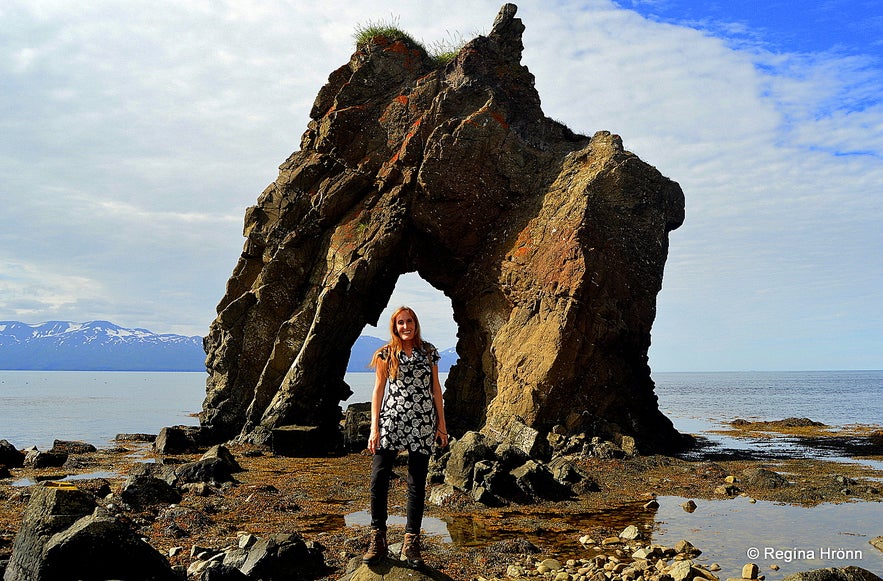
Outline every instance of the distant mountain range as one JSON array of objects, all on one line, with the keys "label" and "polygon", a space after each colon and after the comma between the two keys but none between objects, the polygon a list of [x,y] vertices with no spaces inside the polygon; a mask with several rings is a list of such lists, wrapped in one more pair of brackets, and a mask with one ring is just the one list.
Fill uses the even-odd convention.
[{"label": "distant mountain range", "polygon": [[[0,321],[0,370],[152,371],[203,371],[205,356],[201,337],[170,334],[158,334],[142,328],[124,328],[108,321],[95,321],[84,323],[53,321],[35,325],[12,321]],[[386,342],[371,336],[360,336],[351,350],[349,372],[369,371],[368,366],[373,353]],[[457,358],[454,348],[441,352],[440,371],[447,372]]]},{"label": "distant mountain range", "polygon": [[[363,372],[370,371],[368,365],[372,358],[375,351],[388,342],[375,337],[362,335],[358,338],[352,348],[347,371],[350,372]],[[439,352],[441,358],[439,362],[439,372],[448,372],[452,366],[456,363],[458,357],[454,348],[450,348]]]},{"label": "distant mountain range", "polygon": [[72,370],[95,371],[195,371],[204,370],[205,355],[201,337],[169,334],[157,334],[145,329],[128,329],[106,321],[79,323],[55,321],[34,325],[11,321],[0,321],[0,369],[13,370]]}]

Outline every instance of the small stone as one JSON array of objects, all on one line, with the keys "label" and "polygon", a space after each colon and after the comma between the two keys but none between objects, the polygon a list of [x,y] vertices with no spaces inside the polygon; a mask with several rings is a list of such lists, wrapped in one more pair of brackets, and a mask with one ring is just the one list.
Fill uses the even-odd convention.
[{"label": "small stone", "polygon": [[770,569],[774,571],[776,571],[780,570],[780,566],[774,563],[770,565]]},{"label": "small stone", "polygon": [[523,576],[525,572],[524,568],[518,565],[508,565],[506,572],[507,577],[515,578]]},{"label": "small stone", "polygon": [[555,571],[561,569],[561,563],[555,559],[549,558],[541,562],[539,567],[546,567],[546,572]]},{"label": "small stone", "polygon": [[579,538],[579,542],[583,545],[594,545],[595,543],[594,539],[590,536],[588,535],[584,535]]},{"label": "small stone", "polygon": [[172,547],[169,549],[168,556],[171,558],[175,557],[184,552],[184,548],[180,546],[175,546],[177,547]]},{"label": "small stone", "polygon": [[709,571],[713,571],[714,572],[719,571],[721,570],[721,566],[717,563],[712,563],[708,568]]},{"label": "small stone", "polygon": [[659,508],[659,503],[655,499],[649,501],[642,506],[646,510],[653,510]]},{"label": "small stone", "polygon": [[601,541],[602,546],[606,546],[613,545],[621,543],[621,539],[618,537],[607,537]]},{"label": "small stone", "polygon": [[724,478],[724,482],[728,484],[735,484],[737,480],[735,476],[731,475],[729,475]]},{"label": "small stone", "polygon": [[759,568],[757,564],[753,563],[748,563],[743,566],[742,571],[742,579],[749,579],[753,580],[758,578]]},{"label": "small stone", "polygon": [[190,564],[187,570],[187,577],[200,575],[208,566],[210,564],[206,561],[197,560]]},{"label": "small stone", "polygon": [[739,489],[735,485],[731,484],[723,485],[716,487],[714,491],[717,494],[721,494],[729,496],[734,496],[739,493]]},{"label": "small stone", "polygon": [[870,544],[879,550],[883,551],[883,536],[879,536],[869,541]]},{"label": "small stone", "polygon": [[554,578],[554,581],[571,581],[571,578],[570,574],[564,571],[560,571]]},{"label": "small stone", "polygon": [[637,526],[633,525],[628,525],[619,535],[620,538],[626,540],[636,540],[640,538],[641,534]]},{"label": "small stone", "polygon": [[681,561],[676,561],[667,571],[668,575],[675,581],[688,581],[692,576],[693,572],[692,561],[688,560]]},{"label": "small stone", "polygon": [[676,544],[674,548],[677,554],[681,554],[695,556],[701,554],[701,550],[698,549],[689,542],[690,541],[682,540]]},{"label": "small stone", "polygon": [[689,513],[693,513],[696,509],[697,507],[696,503],[692,500],[689,500],[681,504],[682,509],[687,512]]},{"label": "small stone", "polygon": [[239,536],[237,544],[238,548],[243,549],[247,549],[253,545],[257,540],[256,536],[250,533],[246,533]]}]

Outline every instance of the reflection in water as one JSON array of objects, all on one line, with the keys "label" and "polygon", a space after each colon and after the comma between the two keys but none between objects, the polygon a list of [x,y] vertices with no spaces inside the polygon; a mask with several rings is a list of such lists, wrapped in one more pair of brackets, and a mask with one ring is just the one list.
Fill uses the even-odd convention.
[{"label": "reflection in water", "polygon": [[17,487],[26,487],[31,486],[41,481],[51,480],[56,481],[69,481],[95,479],[115,479],[122,478],[121,473],[114,471],[100,470],[87,473],[75,475],[71,475],[59,474],[33,478],[21,478],[12,482],[10,486]]},{"label": "reflection in water", "polygon": [[538,545],[555,547],[555,554],[561,556],[571,556],[586,550],[577,542],[582,533],[599,528],[609,530],[611,535],[616,535],[629,525],[634,525],[643,531],[650,532],[654,526],[656,510],[646,509],[641,502],[626,504],[616,508],[580,513],[564,512],[528,513],[517,511],[502,511],[495,513],[476,513],[446,518],[449,533],[455,544],[466,546],[482,546],[501,540],[517,538],[525,538]]},{"label": "reflection in water", "polygon": [[[608,510],[585,512],[552,512],[531,514],[515,510],[474,513],[436,519],[427,517],[424,521],[426,533],[461,546],[484,546],[506,539],[525,538],[560,558],[589,558],[599,553],[580,545],[578,538],[587,532],[602,530],[614,536],[630,525],[636,525],[645,535],[645,542],[673,547],[679,540],[687,540],[704,552],[694,560],[705,565],[720,564],[720,578],[738,577],[744,564],[751,562],[757,563],[768,581],[779,580],[792,573],[819,568],[855,565],[871,571],[883,571],[883,553],[869,544],[869,540],[883,533],[883,502],[825,504],[810,508],[740,498],[721,500],[696,500],[697,508],[692,514],[680,507],[688,498],[668,496],[658,498],[659,509],[645,510],[642,503],[630,503]],[[345,516],[346,526],[369,525],[371,520],[366,510]],[[404,525],[404,516],[390,516],[390,525]],[[779,571],[771,569],[771,565],[778,565]]]},{"label": "reflection in water", "polygon": [[[449,532],[449,527],[447,523],[440,519],[428,516],[423,518],[422,529],[426,535],[440,537],[443,542],[452,542],[453,540]],[[366,510],[346,514],[344,520],[346,526],[370,526],[370,513]],[[389,526],[399,526],[404,527],[406,520],[404,516],[390,514],[387,521]]]}]

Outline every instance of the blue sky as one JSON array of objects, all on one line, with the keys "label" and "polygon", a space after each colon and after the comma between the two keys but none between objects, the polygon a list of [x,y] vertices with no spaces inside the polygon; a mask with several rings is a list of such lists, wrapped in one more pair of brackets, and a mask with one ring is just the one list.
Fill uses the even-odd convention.
[{"label": "blue sky", "polygon": [[[883,20],[873,2],[822,1],[794,7],[794,2],[574,1],[519,2],[518,16],[526,23],[524,61],[534,75],[545,113],[584,134],[606,129],[621,135],[626,147],[682,185],[687,201],[686,223],[673,234],[651,349],[651,366],[658,371],[883,368],[883,268],[881,231],[883,182]],[[0,320],[105,320],[160,331],[204,335],[242,246],[242,216],[299,143],[312,102],[330,72],[349,60],[356,25],[390,18],[425,42],[488,31],[501,3],[481,0],[325,2],[242,1],[68,2],[7,0],[0,5],[0,180]],[[441,347],[453,346],[456,331],[446,299],[414,276],[405,276],[391,302],[412,304],[421,316],[427,336]]]}]

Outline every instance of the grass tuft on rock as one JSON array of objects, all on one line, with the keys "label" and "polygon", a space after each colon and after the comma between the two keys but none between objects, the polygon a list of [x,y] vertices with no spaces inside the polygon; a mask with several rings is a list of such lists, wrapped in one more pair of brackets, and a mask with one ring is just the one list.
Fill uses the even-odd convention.
[{"label": "grass tuft on rock", "polygon": [[455,59],[460,50],[466,44],[466,40],[459,34],[453,36],[449,31],[447,39],[435,41],[427,46],[423,43],[414,39],[411,35],[399,27],[398,17],[392,17],[387,20],[370,21],[357,25],[353,35],[357,47],[372,42],[374,38],[383,37],[390,41],[404,41],[419,47],[427,54],[436,66],[443,66]]}]

